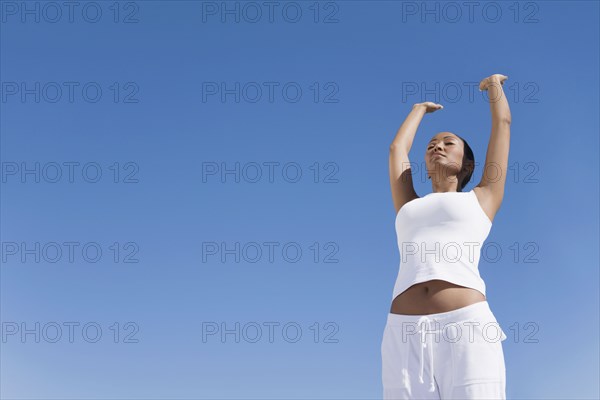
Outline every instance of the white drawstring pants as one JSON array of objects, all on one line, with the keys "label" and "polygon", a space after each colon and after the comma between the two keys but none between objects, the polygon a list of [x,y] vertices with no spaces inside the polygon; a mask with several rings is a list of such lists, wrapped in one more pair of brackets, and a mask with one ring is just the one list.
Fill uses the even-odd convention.
[{"label": "white drawstring pants", "polygon": [[507,337],[494,316],[487,301],[482,301],[452,311],[425,315],[409,315],[388,313],[381,346],[383,394],[383,399],[440,399],[444,400],[483,399],[505,399],[506,373],[502,343]]}]

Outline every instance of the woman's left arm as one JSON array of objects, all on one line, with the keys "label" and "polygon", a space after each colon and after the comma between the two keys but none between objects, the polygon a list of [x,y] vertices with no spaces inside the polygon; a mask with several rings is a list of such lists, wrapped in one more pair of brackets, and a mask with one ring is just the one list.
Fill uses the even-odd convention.
[{"label": "woman's left arm", "polygon": [[484,196],[490,209],[497,211],[502,203],[507,173],[510,137],[511,113],[506,96],[502,88],[503,83],[509,77],[499,74],[495,74],[487,78],[483,79],[480,83],[479,90],[488,90],[488,95],[492,119],[492,125],[491,134],[487,150],[486,157],[482,179],[478,185],[480,191],[485,192]]}]

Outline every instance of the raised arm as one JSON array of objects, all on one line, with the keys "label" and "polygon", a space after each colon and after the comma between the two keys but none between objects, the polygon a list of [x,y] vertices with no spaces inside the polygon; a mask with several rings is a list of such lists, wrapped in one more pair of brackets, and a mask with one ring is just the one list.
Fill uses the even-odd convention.
[{"label": "raised arm", "polygon": [[408,155],[413,143],[416,132],[424,115],[444,107],[440,105],[430,102],[414,104],[412,110],[398,130],[395,137],[390,146],[389,163],[389,168],[390,184],[395,211],[397,213],[406,202],[418,197],[414,189],[412,178],[412,172],[410,166],[410,161]]},{"label": "raised arm", "polygon": [[502,87],[503,83],[509,77],[499,74],[495,74],[480,81],[480,90],[487,90],[490,106],[492,121],[491,134],[487,150],[482,179],[477,186],[482,195],[482,202],[492,215],[496,214],[503,200],[507,171],[510,142],[510,135],[511,115],[508,102]]}]

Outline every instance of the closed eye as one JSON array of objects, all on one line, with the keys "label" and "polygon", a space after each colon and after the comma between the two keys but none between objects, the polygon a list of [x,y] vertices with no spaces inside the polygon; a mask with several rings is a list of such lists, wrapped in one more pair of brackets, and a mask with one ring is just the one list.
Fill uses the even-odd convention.
[{"label": "closed eye", "polygon": [[[449,143],[445,143],[445,145],[452,145],[456,143],[451,142],[447,142]],[[433,145],[432,145],[427,148],[430,149],[434,147]]]}]

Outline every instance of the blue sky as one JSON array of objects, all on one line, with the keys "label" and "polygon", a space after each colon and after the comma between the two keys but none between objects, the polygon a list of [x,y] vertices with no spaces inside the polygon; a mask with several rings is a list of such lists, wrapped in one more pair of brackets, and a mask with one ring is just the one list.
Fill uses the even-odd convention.
[{"label": "blue sky", "polygon": [[[424,117],[409,157],[422,168],[425,145],[439,131],[452,131],[469,140],[478,165],[468,191],[479,181],[490,131],[490,106],[477,90],[478,81],[496,72],[509,76],[505,86],[512,114],[510,165],[504,200],[486,243],[491,246],[479,266],[491,308],[509,337],[504,343],[509,399],[599,398],[598,168],[599,5],[593,1],[480,2],[471,15],[463,3],[366,1],[282,2],[272,10],[260,4],[191,1],[83,2],[71,11],[60,2],[0,2],[1,263],[0,276],[0,397],[9,399],[176,398],[256,398],[381,399],[380,344],[399,263],[388,174],[388,147],[414,102],[439,101],[445,109]],[[431,193],[430,183],[418,168],[413,178],[418,195]]]}]

